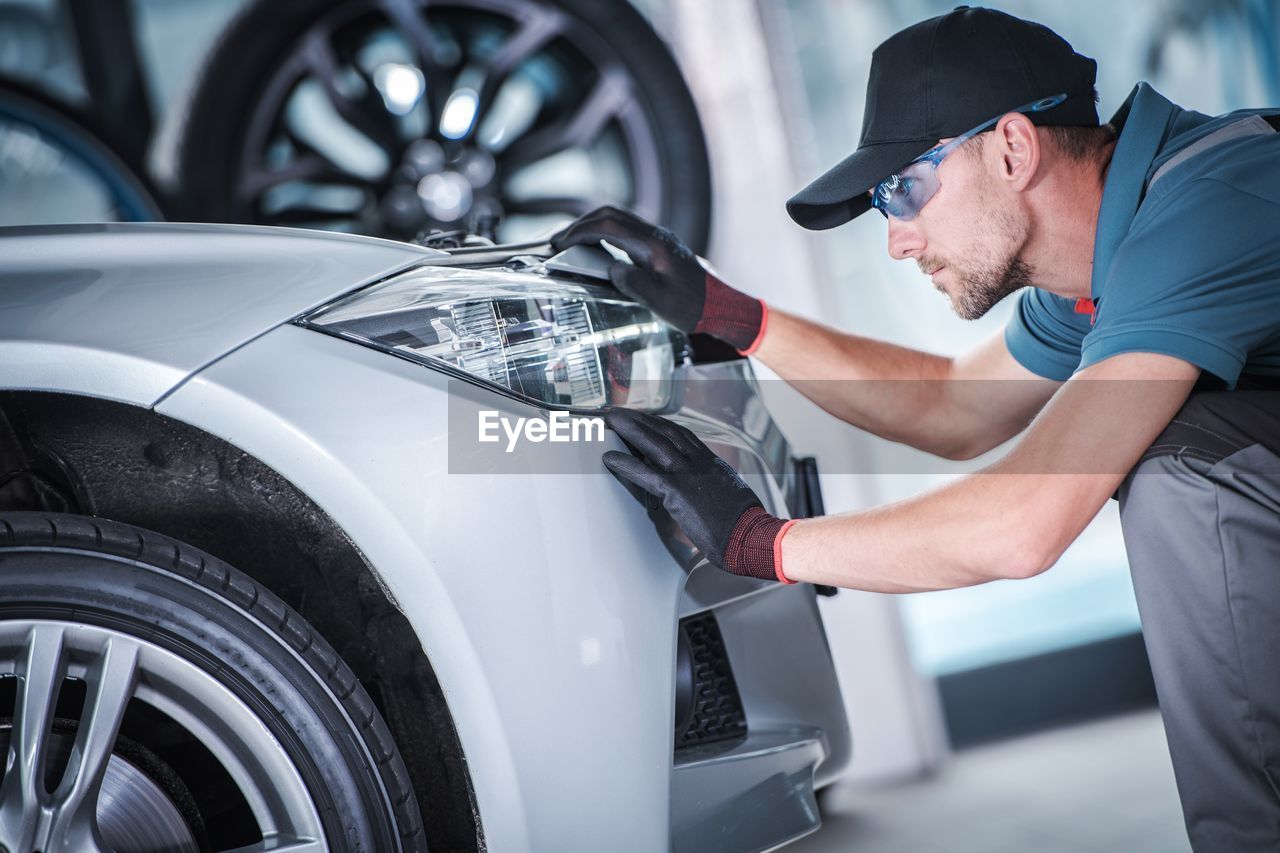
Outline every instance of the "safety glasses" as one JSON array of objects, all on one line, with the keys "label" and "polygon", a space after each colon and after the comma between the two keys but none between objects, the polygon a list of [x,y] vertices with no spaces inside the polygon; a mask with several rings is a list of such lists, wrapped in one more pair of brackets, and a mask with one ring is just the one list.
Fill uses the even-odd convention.
[{"label": "safety glasses", "polygon": [[1057,106],[1068,98],[1064,93],[1041,99],[1005,112],[953,139],[928,151],[914,160],[901,170],[877,184],[872,193],[872,205],[887,218],[891,216],[901,220],[912,220],[939,189],[940,183],[936,171],[941,162],[968,139],[991,128],[1008,112],[1042,112]]}]

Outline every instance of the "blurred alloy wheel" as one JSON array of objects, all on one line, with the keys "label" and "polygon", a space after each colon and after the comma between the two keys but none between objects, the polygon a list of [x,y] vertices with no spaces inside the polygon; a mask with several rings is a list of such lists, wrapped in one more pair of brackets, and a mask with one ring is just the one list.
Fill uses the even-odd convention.
[{"label": "blurred alloy wheel", "polygon": [[203,70],[184,125],[179,150],[180,177],[191,218],[316,227],[407,240],[431,230],[484,229],[496,221],[496,238],[513,243],[542,234],[604,203],[623,206],[673,229],[699,251],[705,250],[709,227],[710,181],[705,143],[692,99],[668,50],[638,12],[623,0],[306,0],[287,3],[258,0],[228,28]]}]

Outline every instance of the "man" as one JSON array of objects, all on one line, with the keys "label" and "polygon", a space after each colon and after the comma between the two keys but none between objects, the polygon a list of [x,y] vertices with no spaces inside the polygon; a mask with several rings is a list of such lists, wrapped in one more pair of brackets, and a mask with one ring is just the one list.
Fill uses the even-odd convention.
[{"label": "man", "polygon": [[[656,496],[711,562],[727,571],[788,583],[800,581],[885,592],[913,592],[1032,576],[1049,568],[1118,489],[1133,578],[1190,836],[1197,852],[1280,850],[1280,670],[1269,657],[1280,644],[1280,409],[1264,392],[1240,389],[1280,376],[1280,145],[1273,117],[1243,114],[1214,118],[1181,109],[1140,83],[1108,126],[1098,126],[1094,63],[1043,26],[989,10],[962,7],[892,36],[874,52],[859,149],[790,200],[787,210],[805,228],[830,229],[874,208],[886,216],[890,255],[915,261],[963,318],[979,318],[1004,297],[1025,287],[1005,332],[959,358],[947,358],[841,332],[769,307],[715,279],[673,235],[611,208],[591,213],[553,238],[557,248],[606,240],[631,256],[610,269],[615,284],[685,331],[710,333],[761,360],[828,411],[860,428],[950,458],[972,458],[1022,433],[1014,449],[987,469],[915,498],[869,511],[797,521],[778,519],[692,433],[662,418],[615,409],[607,420],[636,453],[608,452],[603,462],[617,477]],[[909,382],[808,381],[913,379]]]}]

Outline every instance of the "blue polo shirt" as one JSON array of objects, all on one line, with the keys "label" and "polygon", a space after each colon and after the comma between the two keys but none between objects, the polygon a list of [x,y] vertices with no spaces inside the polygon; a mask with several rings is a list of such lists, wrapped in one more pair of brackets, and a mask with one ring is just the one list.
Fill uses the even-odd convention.
[{"label": "blue polo shirt", "polygon": [[1275,110],[1250,110],[1212,117],[1177,107],[1146,84],[1139,83],[1111,122],[1120,132],[1104,185],[1095,242],[1091,288],[1095,315],[1076,313],[1076,302],[1033,287],[1022,292],[1004,334],[1008,349],[1018,362],[1040,376],[1063,381],[1079,370],[1119,353],[1150,352],[1171,355],[1194,364],[1232,388],[1242,373],[1280,377],[1280,134],[1259,117]]}]

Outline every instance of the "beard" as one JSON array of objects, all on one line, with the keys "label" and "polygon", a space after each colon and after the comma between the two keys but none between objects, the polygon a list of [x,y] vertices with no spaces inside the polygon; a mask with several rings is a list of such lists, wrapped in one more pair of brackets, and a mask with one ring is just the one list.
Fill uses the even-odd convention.
[{"label": "beard", "polygon": [[1024,287],[1031,285],[1037,273],[1024,259],[1023,254],[1030,230],[1009,211],[984,203],[981,208],[985,211],[975,233],[989,235],[990,244],[975,247],[975,258],[944,263],[932,258],[920,258],[918,263],[922,271],[935,270],[944,265],[951,270],[956,280],[957,293],[954,297],[939,289],[951,299],[953,310],[961,319],[974,320],[982,317],[1007,296]]}]

